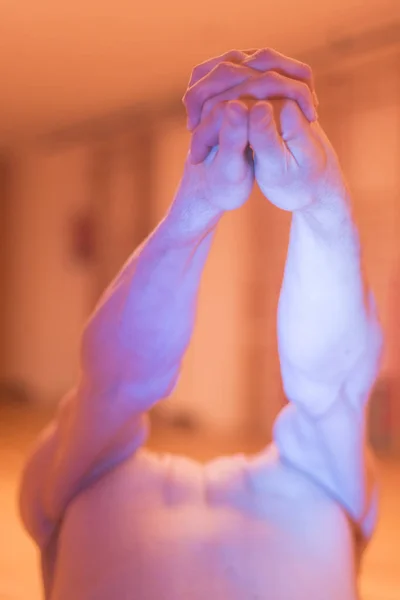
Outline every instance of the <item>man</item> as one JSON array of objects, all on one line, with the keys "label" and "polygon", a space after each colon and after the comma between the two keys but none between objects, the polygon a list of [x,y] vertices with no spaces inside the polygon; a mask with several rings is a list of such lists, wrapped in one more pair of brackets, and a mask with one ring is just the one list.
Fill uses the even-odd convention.
[{"label": "man", "polygon": [[[335,153],[317,121],[315,92],[310,68],[270,50],[233,52],[196,67],[184,99],[192,133],[191,147],[177,194],[165,219],[133,255],[102,298],[82,337],[82,373],[77,385],[62,404],[58,418],[42,436],[24,471],[20,508],[25,525],[41,549],[46,597],[55,600],[267,600],[356,600],[360,553],[373,530],[376,514],[376,492],[366,447],[365,430],[367,397],[377,374],[382,338],[374,306],[362,279],[359,239],[350,214],[349,196]],[[240,208],[248,198],[255,180],[270,203],[293,213],[289,247],[278,312],[279,349],[283,382],[289,403],[276,420],[273,444],[253,458],[222,458],[203,466],[182,457],[156,457],[141,448],[146,438],[146,410],[170,394],[177,382],[183,356],[192,334],[200,278],[218,223],[226,211]]]}]

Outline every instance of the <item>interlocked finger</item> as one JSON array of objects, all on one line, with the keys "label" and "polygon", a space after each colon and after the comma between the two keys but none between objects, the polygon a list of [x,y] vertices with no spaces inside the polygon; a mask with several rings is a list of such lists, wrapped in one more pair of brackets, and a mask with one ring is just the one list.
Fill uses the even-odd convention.
[{"label": "interlocked finger", "polygon": [[250,49],[246,50],[232,50],[203,62],[195,67],[192,72],[188,87],[189,88],[196,84],[201,79],[213,70],[216,66],[222,62],[231,62],[237,64],[241,63],[255,53],[259,51],[258,49]]},{"label": "interlocked finger", "polygon": [[212,97],[204,103],[201,118],[206,118],[217,104],[239,98],[243,99],[248,98],[255,100],[266,100],[283,98],[295,100],[308,120],[313,122],[317,117],[313,97],[310,89],[307,84],[301,81],[291,79],[274,71],[265,72],[254,75],[243,82],[217,95]]}]

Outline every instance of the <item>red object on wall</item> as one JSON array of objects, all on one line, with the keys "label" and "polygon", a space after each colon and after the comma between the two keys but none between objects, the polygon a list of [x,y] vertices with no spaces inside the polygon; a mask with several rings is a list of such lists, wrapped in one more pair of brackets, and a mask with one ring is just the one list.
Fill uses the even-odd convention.
[{"label": "red object on wall", "polygon": [[95,226],[94,219],[88,214],[81,214],[73,216],[71,227],[72,250],[71,254],[74,261],[84,263],[92,262],[95,257]]}]

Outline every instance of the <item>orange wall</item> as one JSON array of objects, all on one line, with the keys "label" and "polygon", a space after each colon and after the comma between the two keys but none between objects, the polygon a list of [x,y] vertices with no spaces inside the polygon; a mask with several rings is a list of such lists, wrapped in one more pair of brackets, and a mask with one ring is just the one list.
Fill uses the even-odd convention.
[{"label": "orange wall", "polygon": [[45,402],[55,400],[76,377],[78,354],[77,338],[88,308],[88,295],[91,284],[88,273],[73,262],[69,254],[69,221],[79,211],[84,209],[87,198],[86,188],[87,149],[83,147],[50,153],[38,150],[24,152],[15,157],[11,195],[9,199],[7,238],[7,256],[9,277],[5,288],[7,295],[7,352],[4,369],[9,378],[24,382],[34,398]]}]

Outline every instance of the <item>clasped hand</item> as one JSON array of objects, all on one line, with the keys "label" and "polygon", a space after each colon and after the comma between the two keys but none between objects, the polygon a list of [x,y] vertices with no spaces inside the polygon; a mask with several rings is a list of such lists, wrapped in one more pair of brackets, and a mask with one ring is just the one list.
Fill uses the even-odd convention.
[{"label": "clasped hand", "polygon": [[266,198],[280,208],[291,211],[302,209],[328,196],[340,195],[345,187],[336,155],[318,121],[316,107],[318,103],[315,92],[312,72],[309,66],[268,49],[263,50],[233,51],[201,64],[194,69],[183,100],[187,113],[188,127],[192,133],[191,144],[186,169],[207,201],[223,211],[237,208],[243,205],[249,197],[255,179]]}]

